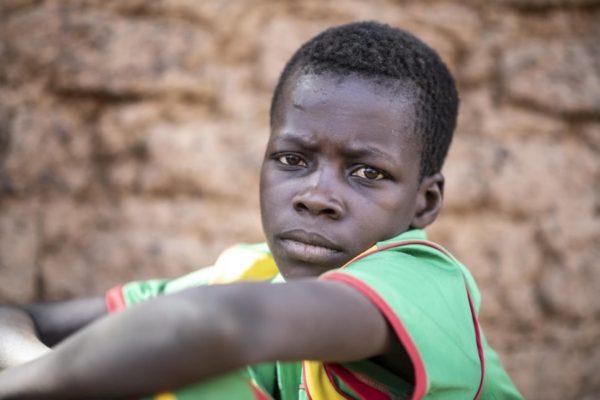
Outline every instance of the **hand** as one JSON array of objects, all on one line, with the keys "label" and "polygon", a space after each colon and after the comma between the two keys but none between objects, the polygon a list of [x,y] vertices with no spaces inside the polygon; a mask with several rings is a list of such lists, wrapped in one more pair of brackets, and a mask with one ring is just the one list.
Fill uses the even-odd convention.
[{"label": "hand", "polygon": [[0,371],[4,369],[16,366],[37,358],[51,350],[40,341],[36,335],[33,322],[27,313],[17,308],[0,307]]}]

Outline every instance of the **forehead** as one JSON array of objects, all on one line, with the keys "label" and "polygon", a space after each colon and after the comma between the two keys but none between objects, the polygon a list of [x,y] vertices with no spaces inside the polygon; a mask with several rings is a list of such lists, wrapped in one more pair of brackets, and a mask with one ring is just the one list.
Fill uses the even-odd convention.
[{"label": "forehead", "polygon": [[[396,82],[378,81],[350,75],[343,77],[331,74],[304,74],[290,80],[283,91],[278,109],[272,124],[272,136],[305,133],[305,138],[310,132],[335,139],[344,140],[348,145],[354,140],[368,139],[390,149],[410,145],[413,149],[417,142],[415,118],[415,95],[411,85]],[[298,127],[302,132],[297,132]]]}]

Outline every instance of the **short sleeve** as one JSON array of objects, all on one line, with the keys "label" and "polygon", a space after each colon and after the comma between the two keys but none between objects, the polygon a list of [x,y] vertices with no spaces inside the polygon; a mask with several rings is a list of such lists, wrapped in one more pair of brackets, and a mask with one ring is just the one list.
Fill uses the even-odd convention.
[{"label": "short sleeve", "polygon": [[207,267],[183,276],[170,280],[162,279],[134,281],[121,285],[115,287],[106,292],[105,297],[107,308],[109,312],[114,312],[154,298],[164,294],[173,293],[189,288],[208,284],[214,272],[214,267]]},{"label": "short sleeve", "polygon": [[461,399],[474,398],[480,386],[482,372],[472,315],[463,275],[460,268],[444,256],[425,251],[423,258],[394,249],[375,253],[352,263],[345,268],[324,274],[321,279],[341,282],[354,288],[370,299],[386,318],[408,354],[413,366],[415,377],[413,398],[422,398],[434,393],[444,394],[443,399]]},{"label": "short sleeve", "polygon": [[161,295],[178,292],[189,288],[212,284],[219,284],[243,281],[269,281],[278,275],[277,267],[265,243],[258,244],[239,244],[226,249],[218,258],[213,266],[205,267],[178,278],[167,280],[156,280],[136,281],[114,287],[107,292],[105,298],[108,311],[113,312],[151,299]]}]

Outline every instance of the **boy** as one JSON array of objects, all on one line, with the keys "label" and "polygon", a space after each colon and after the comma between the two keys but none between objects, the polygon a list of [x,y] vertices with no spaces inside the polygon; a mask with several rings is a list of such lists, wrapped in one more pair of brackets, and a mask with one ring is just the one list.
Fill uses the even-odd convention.
[{"label": "boy", "polygon": [[[476,316],[480,296],[470,273],[443,248],[427,241],[422,229],[433,222],[441,210],[444,179],[440,171],[454,131],[459,103],[453,79],[435,52],[408,33],[370,21],[330,28],[302,46],[287,64],[276,87],[271,106],[271,133],[262,167],[260,191],[262,222],[268,246],[240,246],[225,253],[212,267],[175,280],[131,283],[107,293],[108,311],[142,303],[97,322],[61,342],[55,350],[31,362],[0,372],[0,398],[83,398],[130,397],[174,389],[156,398],[207,398],[224,399],[265,398],[289,399],[408,398],[466,399],[471,398],[520,398],[479,328]],[[101,299],[28,307],[39,334],[50,342],[57,342],[106,312]],[[17,310],[3,310],[13,326],[31,332],[31,320]],[[24,336],[6,328],[18,346],[26,347]],[[34,343],[25,359],[36,357],[45,350]],[[202,284],[231,282],[238,280],[272,280],[209,286]]]}]

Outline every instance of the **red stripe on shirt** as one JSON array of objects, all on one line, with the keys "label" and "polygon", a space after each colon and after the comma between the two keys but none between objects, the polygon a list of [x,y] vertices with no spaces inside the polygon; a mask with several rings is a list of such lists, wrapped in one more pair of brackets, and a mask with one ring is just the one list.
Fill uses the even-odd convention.
[{"label": "red stripe on shirt", "polygon": [[272,398],[264,393],[261,389],[256,386],[252,381],[247,382],[250,388],[255,399],[256,400],[272,400]]},{"label": "red stripe on shirt", "polygon": [[334,372],[330,364],[323,363],[324,370],[327,377],[331,385],[342,398],[348,400],[352,400],[352,398],[344,393],[338,386],[333,378],[332,373]]},{"label": "red stripe on shirt", "polygon": [[480,361],[481,369],[481,375],[480,384],[478,389],[476,393],[475,400],[479,398],[484,385],[485,373],[485,360],[483,348],[481,340],[480,329],[478,320],[469,290],[465,285],[470,308],[473,320],[473,324],[475,329],[475,333],[478,352]]},{"label": "red stripe on shirt", "polygon": [[[362,399],[371,400],[389,400],[390,398],[388,394],[369,384],[361,380],[352,373],[349,370],[338,364],[324,364],[325,369],[332,384],[334,383],[330,373],[334,373],[339,378]],[[345,394],[343,398],[348,398]],[[337,388],[335,384],[333,386]]]},{"label": "red stripe on shirt", "polygon": [[126,308],[125,300],[123,294],[123,288],[122,284],[112,288],[107,291],[105,295],[105,302],[107,309],[109,313],[115,312],[120,310]]}]

